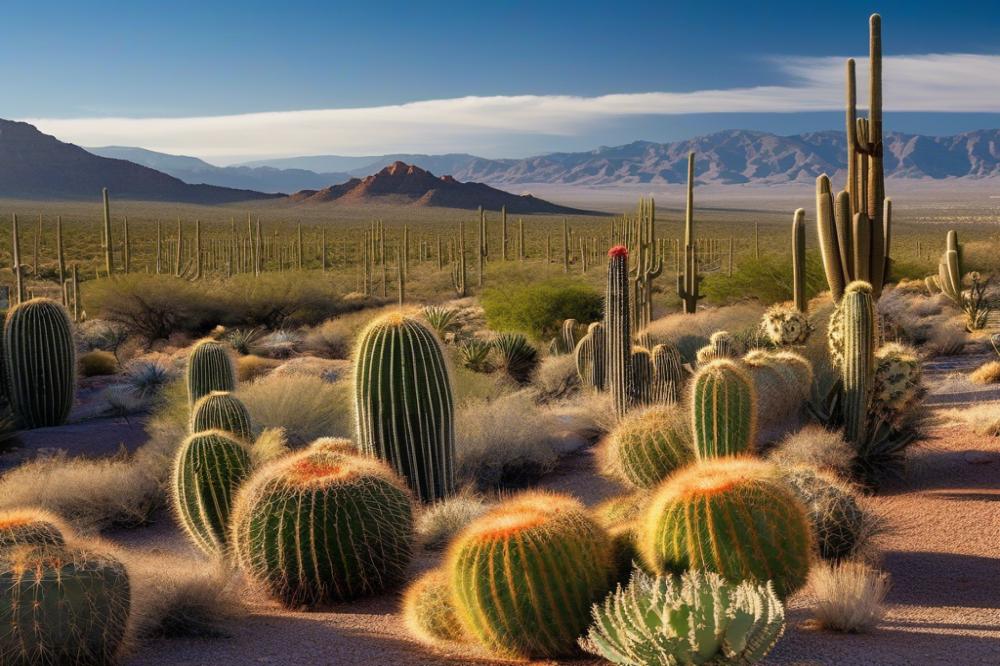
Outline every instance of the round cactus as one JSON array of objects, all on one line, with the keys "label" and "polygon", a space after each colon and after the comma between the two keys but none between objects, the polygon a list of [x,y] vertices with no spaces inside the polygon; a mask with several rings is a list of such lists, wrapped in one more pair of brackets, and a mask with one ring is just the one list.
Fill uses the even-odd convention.
[{"label": "round cactus", "polygon": [[505,502],[470,524],[452,543],[446,564],[456,611],[467,634],[498,655],[516,658],[548,658],[575,653],[577,638],[590,623],[590,605],[608,591],[614,574],[614,555],[610,539],[577,501],[569,497],[535,492],[522,494]]},{"label": "round cactus", "polygon": [[607,445],[611,447],[610,458],[614,469],[631,484],[639,488],[652,488],[675,470],[687,464],[694,458],[689,424],[683,411],[672,405],[658,405],[625,416],[608,436]]},{"label": "round cactus", "polygon": [[252,468],[251,457],[244,443],[230,434],[220,430],[195,433],[181,445],[175,460],[173,476],[173,503],[181,523],[194,542],[202,551],[212,557],[224,552],[233,500],[240,485],[249,475]]},{"label": "round cactus", "polygon": [[189,354],[186,378],[188,391],[189,405],[193,405],[201,398],[215,391],[230,392],[236,390],[236,376],[234,366],[226,345],[209,338],[197,342]]},{"label": "round cactus", "polygon": [[21,546],[0,553],[0,662],[6,666],[56,666],[64,664],[112,664],[124,638],[130,610],[130,588],[127,573],[123,565],[113,558],[80,549],[49,546]]},{"label": "round cactus", "polygon": [[0,551],[19,546],[62,546],[65,542],[64,535],[67,529],[61,519],[46,511],[33,508],[0,511]]},{"label": "round cactus", "polygon": [[446,573],[440,569],[434,569],[422,575],[406,589],[403,599],[403,615],[405,623],[411,634],[421,642],[434,647],[450,643],[460,643],[466,640],[462,627],[451,598],[451,590]]},{"label": "round cactus", "polygon": [[413,516],[412,498],[403,481],[381,462],[371,458],[340,453],[307,450],[269,463],[243,485],[236,501],[231,520],[231,544],[240,568],[289,608],[343,601],[377,593],[401,581],[412,556]]},{"label": "round cactus", "polygon": [[719,458],[698,463],[678,472],[662,484],[652,498],[639,527],[639,546],[645,565],[658,573],[698,569],[715,571],[734,584],[748,579],[763,583],[772,580],[779,595],[784,597],[803,586],[808,575],[813,544],[811,529],[804,507],[781,480],[776,467],[748,458]]},{"label": "round cactus", "polygon": [[805,506],[816,540],[816,548],[820,557],[827,560],[837,560],[852,557],[863,542],[870,523],[867,515],[859,505],[851,488],[834,476],[807,465],[798,465],[782,470],[782,478]]},{"label": "round cactus", "polygon": [[757,398],[758,429],[757,444],[773,441],[800,424],[800,418],[811,391],[813,375],[811,364],[803,357],[793,352],[771,352],[763,350],[755,350],[743,357],[743,363],[753,383]]},{"label": "round cactus", "polygon": [[918,402],[923,394],[921,365],[915,349],[896,343],[889,343],[880,348],[875,355],[875,364],[873,398],[873,406],[880,415],[891,422],[895,422]]},{"label": "round cactus", "polygon": [[698,364],[705,364],[718,359],[737,358],[744,353],[744,346],[740,341],[727,331],[716,331],[710,336],[708,344],[697,351],[696,358]]},{"label": "round cactus", "polygon": [[8,312],[5,323],[3,340],[4,368],[8,383],[7,391],[14,413],[25,428],[38,428],[62,425],[67,420],[74,401],[76,384],[76,369],[75,346],[70,319],[62,305],[50,299],[35,298],[16,305]]},{"label": "round cactus", "polygon": [[694,377],[691,398],[691,408],[695,449],[698,458],[734,455],[751,448],[756,436],[757,400],[752,380],[738,363],[723,359],[713,361],[702,367]]},{"label": "round cactus", "polygon": [[355,358],[355,395],[357,442],[361,451],[385,461],[408,482],[421,501],[430,501],[451,495],[455,490],[453,402],[451,381],[440,344],[431,331],[417,319],[397,313],[393,313],[372,322],[361,335]]},{"label": "round cactus", "polygon": [[191,434],[212,430],[222,430],[243,441],[250,442],[253,438],[253,433],[249,411],[243,403],[231,393],[223,391],[214,391],[198,399],[192,410],[190,429]]},{"label": "round cactus", "polygon": [[768,309],[763,316],[761,327],[768,340],[773,344],[780,347],[806,344],[813,327],[805,314],[793,306],[785,304],[777,304]]},{"label": "round cactus", "polygon": [[632,388],[631,407],[639,407],[649,405],[652,401],[655,388],[655,370],[650,352],[642,347],[633,347],[630,359],[632,371]]}]

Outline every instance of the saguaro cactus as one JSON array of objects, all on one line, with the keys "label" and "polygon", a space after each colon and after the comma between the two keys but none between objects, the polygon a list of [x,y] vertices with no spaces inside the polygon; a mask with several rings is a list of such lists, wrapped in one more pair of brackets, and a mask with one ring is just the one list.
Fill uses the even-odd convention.
[{"label": "saguaro cactus", "polygon": [[956,230],[949,230],[946,237],[946,249],[939,262],[938,276],[930,278],[935,285],[947,298],[960,307],[962,303],[962,278],[963,274],[961,249]]},{"label": "saguaro cactus", "polygon": [[575,351],[577,371],[583,383],[599,391],[603,391],[606,387],[607,371],[607,356],[605,326],[599,322],[594,322],[589,325],[587,334],[578,342]]},{"label": "saguaro cactus", "polygon": [[793,299],[796,309],[803,314],[807,311],[807,306],[805,286],[806,268],[805,216],[805,211],[801,208],[795,211],[792,227]]},{"label": "saguaro cactus", "polygon": [[223,344],[211,339],[205,339],[198,342],[193,348],[189,356],[186,376],[189,401],[189,405],[193,406],[199,399],[214,391],[232,392],[236,387],[236,376],[232,361],[226,348]]},{"label": "saguaro cactus", "polygon": [[14,412],[26,428],[57,426],[66,422],[73,404],[76,385],[75,343],[70,320],[65,308],[55,301],[43,298],[36,298],[18,304],[8,312],[4,328],[3,348],[5,372],[7,376],[9,396]]},{"label": "saguaro cactus", "polygon": [[677,275],[677,292],[682,301],[685,313],[694,313],[697,308],[697,303],[702,297],[699,293],[699,282],[693,213],[693,198],[695,153],[690,151],[688,161],[688,172],[686,204],[683,271]]},{"label": "saguaro cactus", "polygon": [[112,275],[114,270],[114,256],[113,237],[110,213],[109,196],[107,188],[102,188],[103,216],[104,251],[105,255],[105,269],[108,276]]},{"label": "saguaro cactus", "polygon": [[628,251],[625,246],[618,245],[609,250],[608,280],[605,301],[605,316],[604,325],[606,337],[607,357],[607,382],[612,395],[615,412],[620,416],[628,410],[633,392],[631,353],[631,339],[629,297]]},{"label": "saguaro cactus", "polygon": [[872,287],[868,283],[856,281],[846,287],[843,299],[839,305],[839,319],[841,328],[843,351],[839,370],[843,381],[843,399],[842,403],[845,439],[856,444],[862,441],[865,434],[873,387],[875,366],[875,300]]},{"label": "saguaro cactus", "polygon": [[360,336],[355,358],[355,396],[357,439],[361,450],[386,461],[407,481],[421,500],[430,501],[450,495],[455,490],[453,400],[451,381],[440,344],[431,331],[416,318],[394,312],[372,322]]},{"label": "saguaro cactus", "polygon": [[693,380],[691,403],[695,450],[699,458],[707,458],[734,455],[745,451],[753,444],[756,432],[757,404],[753,382],[744,370],[734,361],[719,359],[711,362],[699,370]]}]

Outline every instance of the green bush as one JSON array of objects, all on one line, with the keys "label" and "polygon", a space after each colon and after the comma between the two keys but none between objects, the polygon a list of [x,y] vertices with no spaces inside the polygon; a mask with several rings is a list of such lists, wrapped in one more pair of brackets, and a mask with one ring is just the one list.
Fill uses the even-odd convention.
[{"label": "green bush", "polygon": [[558,334],[565,319],[572,318],[582,322],[598,321],[602,316],[602,298],[600,293],[592,287],[566,278],[555,278],[536,283],[504,283],[502,287],[489,288],[484,291],[481,300],[489,327],[498,331],[519,331],[527,334],[536,340],[542,341],[550,339]]},{"label": "green bush", "polygon": [[[727,304],[753,297],[765,305],[792,300],[792,262],[788,256],[768,255],[759,259],[743,258],[737,260],[733,274],[729,276],[724,272],[709,273],[705,277],[702,286],[702,292],[708,302],[716,304]],[[828,289],[821,261],[817,252],[807,256],[806,267],[806,297],[811,298],[820,292]]]},{"label": "green bush", "polygon": [[94,350],[81,355],[79,359],[80,374],[84,377],[104,376],[117,374],[118,369],[118,365],[114,355],[110,352],[99,350]]}]

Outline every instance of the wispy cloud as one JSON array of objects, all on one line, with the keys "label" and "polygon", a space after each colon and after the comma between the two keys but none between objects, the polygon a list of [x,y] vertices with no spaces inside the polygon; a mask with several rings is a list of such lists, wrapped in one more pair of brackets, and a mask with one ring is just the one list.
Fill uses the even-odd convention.
[{"label": "wispy cloud", "polygon": [[[421,101],[389,106],[272,112],[209,117],[165,118],[123,118],[25,119],[46,132],[81,145],[136,145],[159,151],[196,155],[207,159],[335,153],[340,154],[367,154],[393,152],[439,152],[449,150],[474,150],[480,145],[494,145],[505,136],[547,135],[575,137],[609,122],[634,116],[712,113],[742,113],[823,111],[842,109],[844,96],[844,58],[793,57],[772,61],[788,77],[785,85],[675,92],[612,94],[590,97],[539,95],[469,97]],[[960,112],[1000,112],[1000,55],[931,54],[885,58],[885,108],[890,111]],[[866,97],[867,62],[858,59],[859,103]]]}]

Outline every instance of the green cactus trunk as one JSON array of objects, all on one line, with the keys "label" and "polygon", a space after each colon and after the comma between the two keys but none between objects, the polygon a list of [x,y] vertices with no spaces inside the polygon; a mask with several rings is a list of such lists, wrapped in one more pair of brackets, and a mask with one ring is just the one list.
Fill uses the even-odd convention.
[{"label": "green cactus trunk", "polygon": [[875,301],[871,286],[863,281],[849,284],[839,306],[843,340],[843,353],[840,369],[843,385],[843,399],[842,403],[845,440],[857,444],[864,440],[871,401],[875,366]]},{"label": "green cactus trunk", "polygon": [[633,389],[631,354],[631,341],[629,296],[628,251],[624,246],[615,246],[609,252],[608,278],[605,300],[605,312],[604,325],[606,337],[607,367],[607,383],[611,392],[615,413],[620,416],[626,413],[630,405]]},{"label": "green cactus trunk", "polygon": [[575,356],[577,371],[583,383],[598,391],[604,391],[606,386],[607,370],[606,336],[604,326],[601,322],[593,322],[588,328],[588,332],[577,344],[575,351]]},{"label": "green cactus trunk", "polygon": [[681,388],[684,378],[684,373],[679,352],[675,347],[665,344],[659,344],[654,346],[651,353],[655,376],[652,397],[652,402],[660,404],[675,404],[679,401]]},{"label": "green cactus trunk", "polygon": [[4,371],[7,375],[8,393],[14,412],[25,428],[32,428],[58,426],[66,422],[74,402],[76,383],[75,343],[69,317],[65,309],[58,303],[49,299],[37,298],[20,303],[8,312],[4,328],[3,352],[4,356]]},{"label": "green cactus trunk", "polygon": [[703,367],[693,378],[692,405],[692,420],[696,455],[701,459],[739,454],[749,449],[755,439],[757,402],[752,381],[738,364],[727,360],[716,360]]},{"label": "green cactus trunk", "polygon": [[355,357],[355,396],[357,440],[361,451],[386,461],[404,478],[422,501],[431,501],[451,495],[455,490],[453,402],[451,381],[441,346],[432,332],[417,319],[399,314],[390,314],[375,321],[361,334]]},{"label": "green cactus trunk", "polygon": [[254,436],[249,411],[243,403],[231,393],[219,391],[215,391],[199,399],[192,410],[190,429],[191,434],[212,430],[221,430],[232,435],[245,442],[250,442]]},{"label": "green cactus trunk", "polygon": [[639,347],[632,349],[631,358],[633,388],[630,405],[634,407],[645,406],[652,403],[652,398],[655,387],[655,372],[650,352],[646,349]]},{"label": "green cactus trunk", "polygon": [[608,441],[613,450],[612,458],[621,474],[630,484],[643,489],[652,489],[673,472],[691,462],[694,456],[691,446],[691,433],[683,411],[674,406],[657,405],[648,409],[627,415],[609,434]]},{"label": "green cactus trunk", "polygon": [[221,430],[195,433],[181,445],[175,460],[173,479],[173,501],[180,522],[196,545],[210,557],[224,553],[227,540],[227,531],[234,497],[240,485],[250,474],[252,467],[250,455],[243,443]]},{"label": "green cactus trunk", "polygon": [[794,214],[792,229],[793,286],[793,299],[796,309],[804,314],[808,308],[805,289],[806,267],[805,214],[805,210],[800,208]]},{"label": "green cactus trunk", "polygon": [[193,406],[198,400],[214,391],[229,392],[236,390],[236,380],[235,371],[230,355],[224,345],[211,339],[205,339],[196,344],[189,355],[186,379],[188,391],[189,405]]}]

